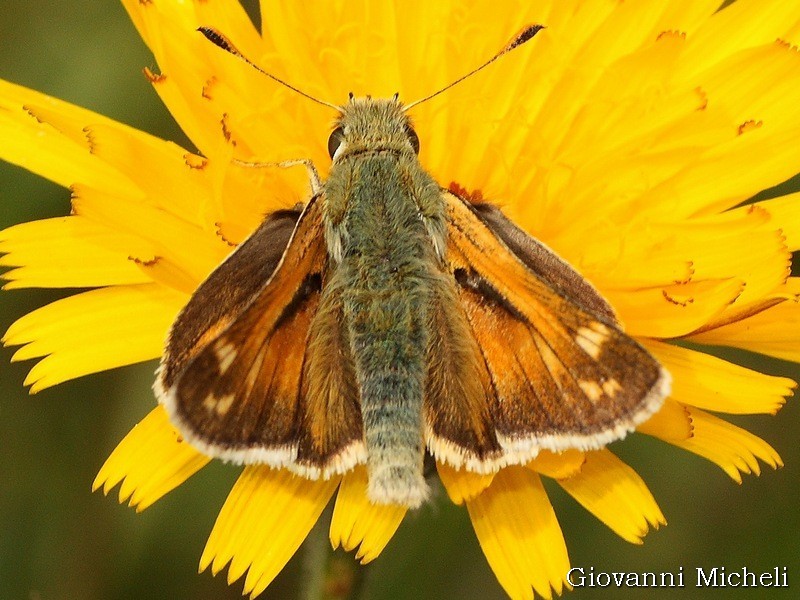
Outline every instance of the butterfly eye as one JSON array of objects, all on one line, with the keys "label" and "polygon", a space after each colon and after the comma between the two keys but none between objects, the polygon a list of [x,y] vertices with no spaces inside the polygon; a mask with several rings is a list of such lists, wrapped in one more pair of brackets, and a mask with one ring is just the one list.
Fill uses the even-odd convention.
[{"label": "butterfly eye", "polygon": [[336,152],[344,141],[344,129],[340,126],[334,129],[329,138],[328,143],[328,151],[331,158],[333,159]]},{"label": "butterfly eye", "polygon": [[419,139],[416,133],[412,127],[406,126],[405,130],[408,137],[409,142],[411,145],[415,154],[419,154],[420,144]]}]

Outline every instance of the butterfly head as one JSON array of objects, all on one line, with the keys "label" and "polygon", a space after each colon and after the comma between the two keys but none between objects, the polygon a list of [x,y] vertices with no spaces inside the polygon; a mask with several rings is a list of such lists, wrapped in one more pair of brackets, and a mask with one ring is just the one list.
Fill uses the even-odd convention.
[{"label": "butterfly head", "polygon": [[328,147],[330,157],[336,161],[344,157],[366,153],[386,151],[414,155],[419,152],[419,140],[397,94],[390,98],[374,99],[370,96],[358,98],[351,94],[348,103],[340,107],[340,115],[329,138]]}]

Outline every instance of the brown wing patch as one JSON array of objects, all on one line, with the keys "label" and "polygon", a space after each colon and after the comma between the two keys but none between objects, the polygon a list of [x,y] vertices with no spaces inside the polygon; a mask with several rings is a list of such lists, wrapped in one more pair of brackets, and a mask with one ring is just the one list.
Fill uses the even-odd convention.
[{"label": "brown wing patch", "polygon": [[[179,428],[188,428],[190,441],[195,438],[201,448],[207,445],[212,455],[244,462],[271,462],[268,456],[259,456],[259,449],[279,448],[282,455],[291,448],[296,439],[302,404],[299,395],[306,334],[319,301],[319,282],[306,281],[296,291],[296,299],[292,306],[281,307],[263,306],[259,298],[221,334],[200,351],[179,376],[173,389],[174,407],[167,403],[168,411],[178,417]],[[278,313],[278,319],[271,323],[270,311]],[[253,461],[243,456],[246,452],[253,452]]]},{"label": "brown wing patch", "polygon": [[[524,462],[544,448],[557,451],[569,448],[598,448],[622,437],[658,409],[669,389],[669,376],[646,350],[619,329],[606,310],[591,312],[537,275],[542,265],[532,268],[515,255],[497,235],[461,199],[446,193],[449,220],[447,261],[458,285],[458,293],[473,335],[480,349],[491,384],[489,410],[506,457],[497,463]],[[551,267],[559,263],[546,262]]]},{"label": "brown wing patch", "polygon": [[[311,412],[320,409],[316,395],[311,404],[303,391],[318,393],[303,383],[309,336],[321,303],[322,277],[327,263],[319,201],[312,200],[301,217],[279,265],[246,306],[236,314],[226,315],[226,322],[212,324],[201,338],[204,346],[198,346],[181,371],[172,375],[173,385],[164,387],[161,398],[172,420],[190,442],[209,455],[242,463],[261,463],[286,467],[310,477],[322,475],[326,465],[354,439],[361,439],[360,415],[352,416],[352,396],[327,390],[327,397],[332,404],[340,403],[350,408],[330,405],[320,418],[325,420],[346,412],[345,424],[338,427],[314,427]],[[303,443],[310,434],[313,443]],[[302,462],[297,461],[302,448]]]}]

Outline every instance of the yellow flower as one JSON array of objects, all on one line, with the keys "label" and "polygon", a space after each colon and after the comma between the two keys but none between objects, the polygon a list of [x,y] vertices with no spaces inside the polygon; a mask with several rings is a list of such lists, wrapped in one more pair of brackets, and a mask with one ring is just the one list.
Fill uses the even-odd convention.
[{"label": "yellow flower", "polygon": [[[231,159],[271,161],[310,157],[325,176],[330,112],[273,82],[216,48],[195,31],[201,25],[223,30],[249,58],[316,97],[337,103],[353,93],[415,100],[441,87],[493,53],[526,23],[541,22],[549,27],[532,42],[441,97],[413,109],[424,167],[445,187],[451,182],[497,201],[516,222],[578,268],[613,305],[625,327],[672,373],[673,389],[661,410],[638,430],[719,464],[734,480],[782,462],[769,444],[712,413],[775,414],[796,384],[736,365],[703,352],[706,346],[727,345],[800,362],[800,281],[790,276],[791,252],[800,249],[800,194],[742,205],[750,196],[800,171],[800,52],[800,4],[741,0],[715,14],[719,1],[627,2],[564,0],[532,3],[394,2],[290,3],[262,0],[263,32],[258,34],[237,2],[123,1],[161,70],[147,73],[155,89],[198,150],[189,151],[93,113],[6,82],[0,82],[1,157],[72,189],[73,215],[14,226],[0,233],[7,287],[92,288],[34,311],[10,326],[3,343],[20,346],[14,360],[39,358],[25,382],[35,392],[76,377],[161,356],[166,330],[203,278],[272,211],[293,206],[309,196],[303,169],[246,169]],[[640,476],[608,449],[592,452],[543,453],[530,463],[482,476],[438,464],[438,474],[452,502],[465,504],[485,556],[509,597],[522,599],[562,593],[569,565],[566,546],[541,478],[550,478],[622,538],[634,543],[666,520]],[[363,467],[322,482],[259,466],[246,466],[221,511],[200,562],[216,574],[227,565],[230,583],[244,576],[244,593],[260,594],[288,561],[335,494],[330,539],[367,563],[379,555],[405,516],[405,508],[369,504]],[[94,481],[141,511],[203,467],[210,460],[183,442],[158,406],[122,440]]]}]

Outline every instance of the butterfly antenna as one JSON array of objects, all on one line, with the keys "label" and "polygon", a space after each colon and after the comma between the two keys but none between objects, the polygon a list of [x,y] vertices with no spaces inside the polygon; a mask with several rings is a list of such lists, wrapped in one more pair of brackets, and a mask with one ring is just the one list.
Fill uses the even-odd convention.
[{"label": "butterfly antenna", "polygon": [[316,98],[268,72],[263,69],[254,63],[238,50],[228,38],[215,29],[210,27],[199,27],[197,31],[203,34],[207,39],[220,48],[237,57],[258,71],[266,76],[299,94],[317,103],[334,109],[340,111],[341,107]]},{"label": "butterfly antenna", "polygon": [[446,86],[427,96],[404,106],[402,110],[406,111],[415,106],[431,99],[451,88],[480,71],[504,55],[527,42],[531,39],[541,30],[545,28],[545,25],[533,24],[525,27],[498,52],[488,60],[476,68],[457,79]]}]

